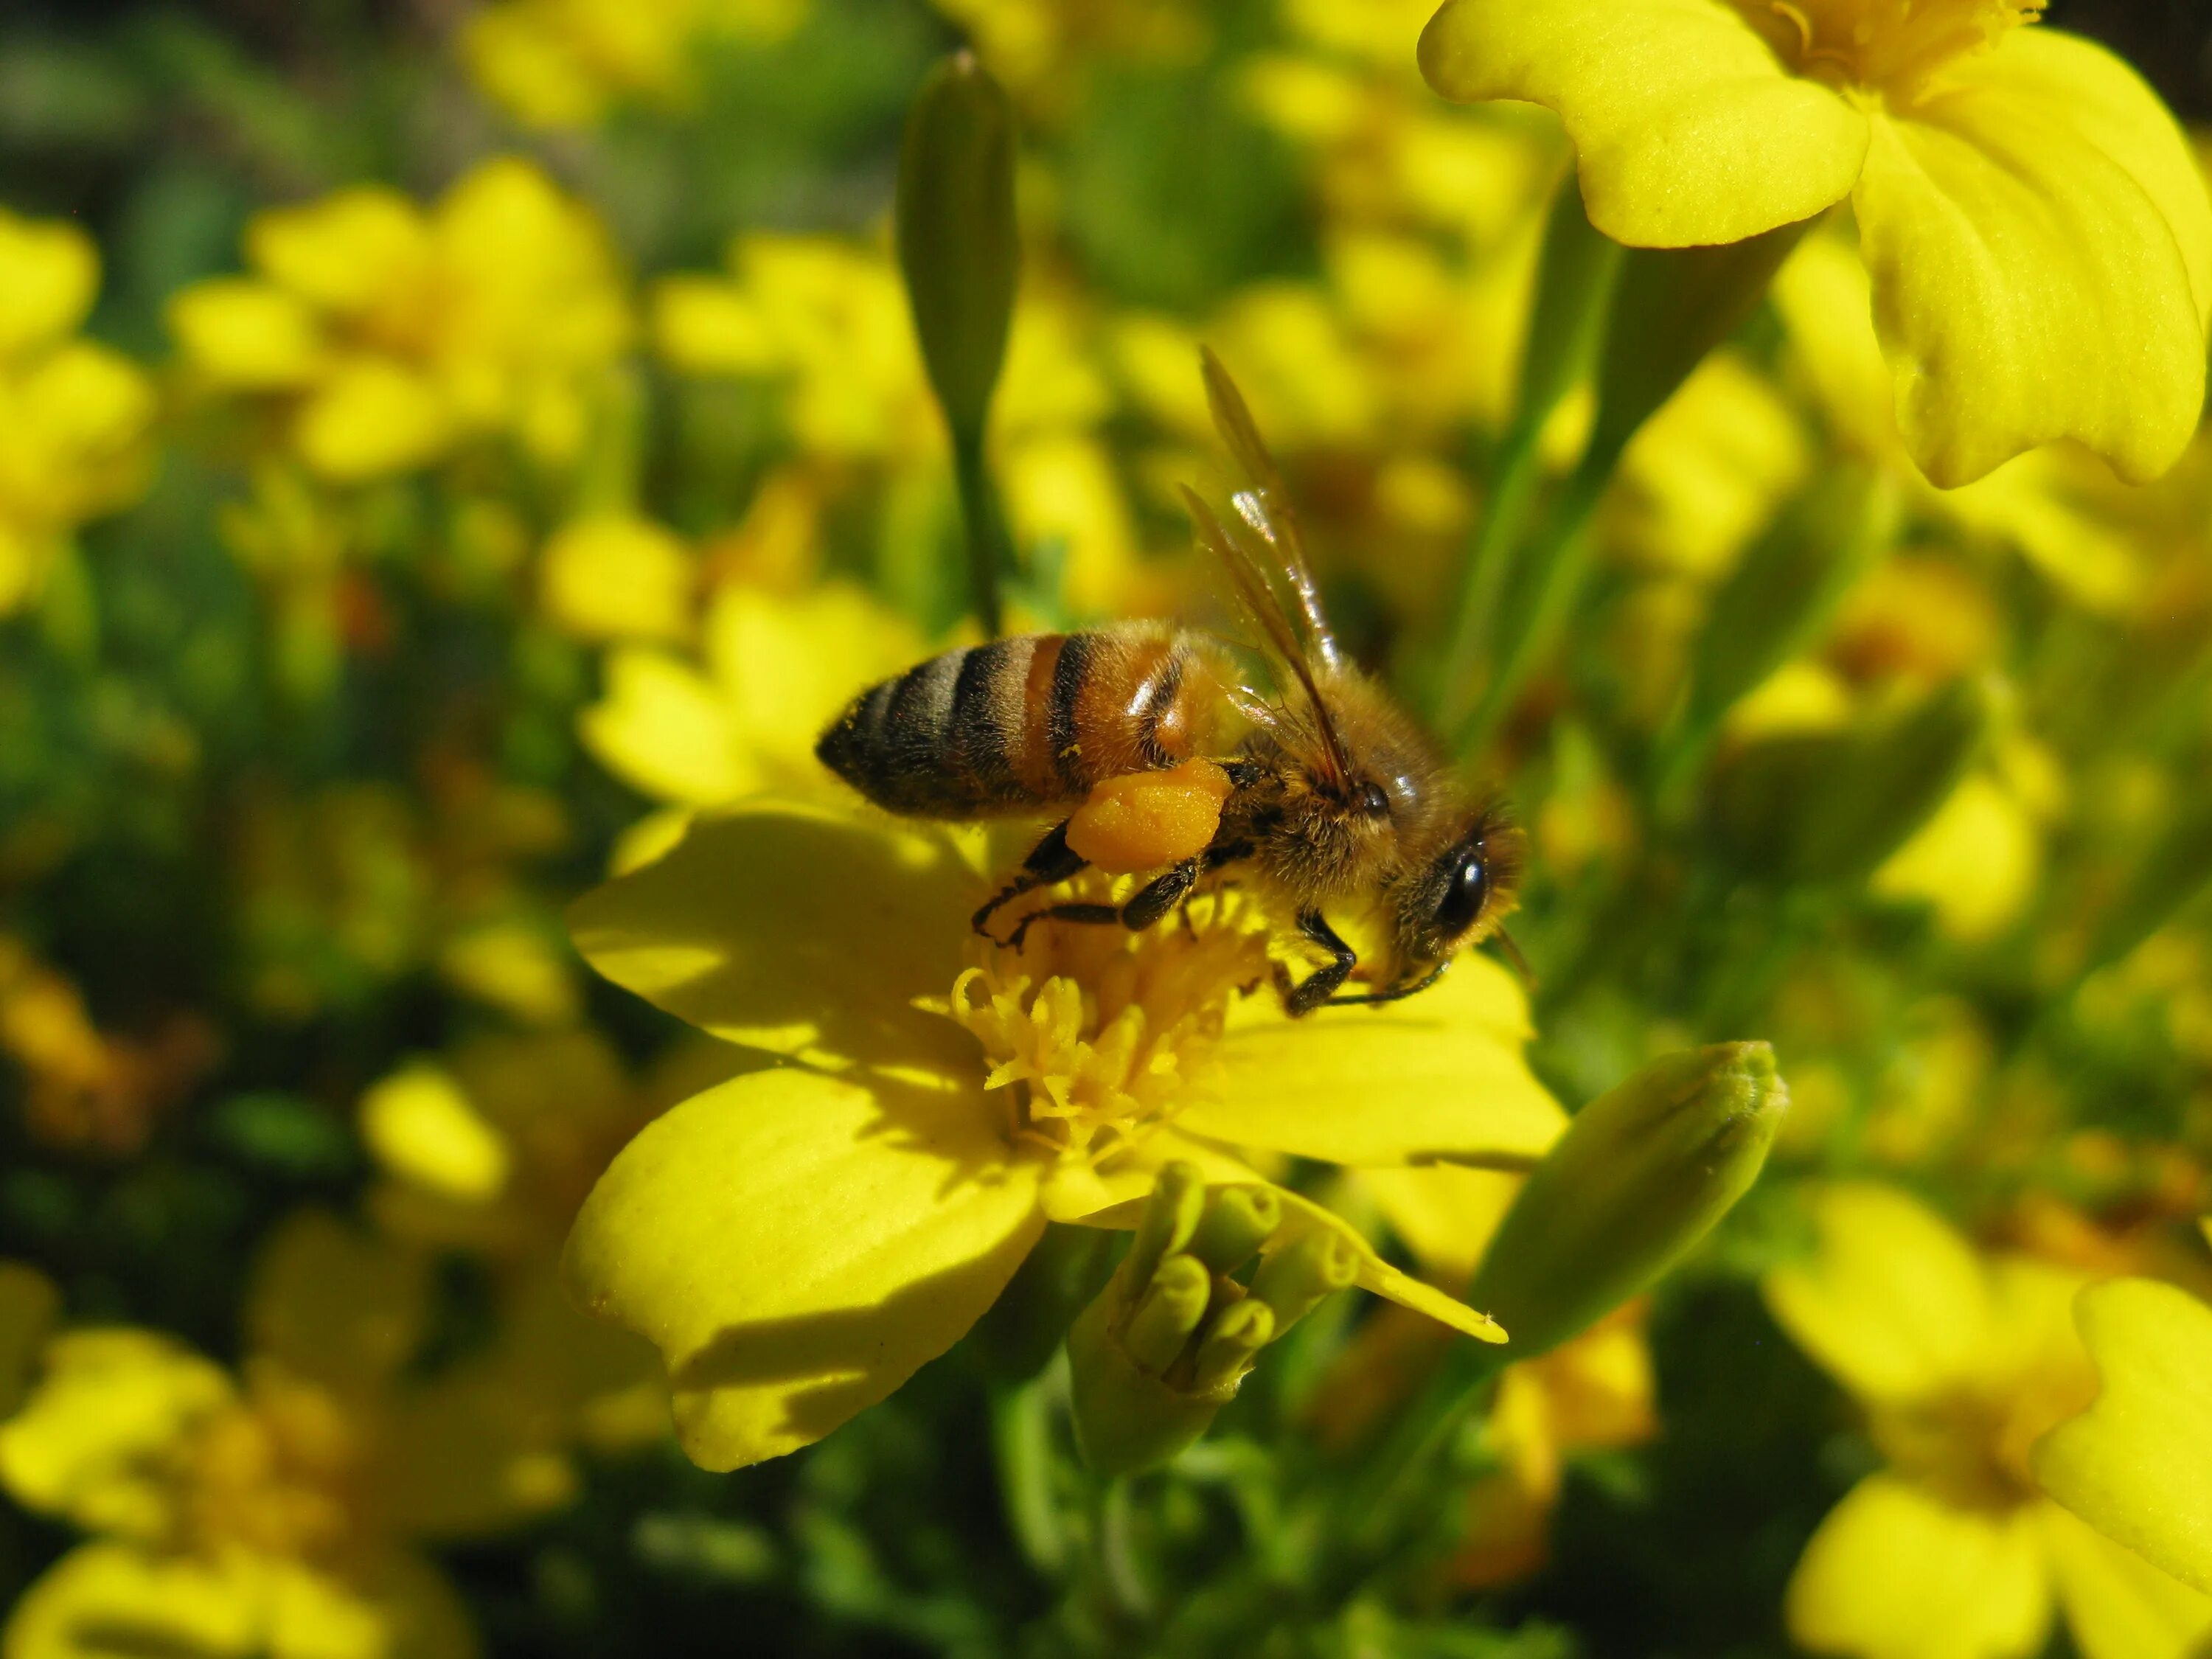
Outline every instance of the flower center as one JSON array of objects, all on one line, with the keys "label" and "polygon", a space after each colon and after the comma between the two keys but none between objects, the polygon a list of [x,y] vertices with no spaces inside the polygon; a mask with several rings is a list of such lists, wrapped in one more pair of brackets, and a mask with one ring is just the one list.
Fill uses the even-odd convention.
[{"label": "flower center", "polygon": [[[974,963],[957,977],[947,999],[921,999],[916,1006],[953,1019],[981,1041],[988,1070],[985,1088],[1006,1091],[1015,1138],[1092,1165],[1136,1145],[1213,1085],[1213,1053],[1232,1000],[1267,981],[1267,926],[1253,905],[1232,893],[1195,898],[1184,910],[1139,933],[1117,926],[1040,921],[1030,928],[1020,951],[976,941]],[[1071,885],[1073,902],[1110,902],[1115,890],[1110,879],[1088,872]]]},{"label": "flower center", "polygon": [[1910,96],[1947,64],[1989,48],[2010,27],[2039,18],[2045,0],[1735,0],[1736,5],[1802,74],[1821,80]]},{"label": "flower center", "polygon": [[2086,1364],[2057,1364],[2009,1379],[1996,1387],[1964,1387],[1915,1402],[1878,1407],[1872,1415],[1872,1435],[1893,1467],[1926,1484],[1960,1507],[2004,1510],[2032,1500],[2038,1492],[2029,1469],[2029,1452],[2036,1439],[2094,1400],[2098,1385]]},{"label": "flower center", "polygon": [[357,1440],[343,1407],[325,1390],[267,1365],[250,1369],[246,1396],[204,1422],[183,1453],[179,1472],[184,1492],[182,1511],[190,1545],[212,1555],[230,1546],[260,1554],[297,1558],[326,1555],[343,1545],[353,1529],[355,1506],[349,1489],[357,1469]]}]

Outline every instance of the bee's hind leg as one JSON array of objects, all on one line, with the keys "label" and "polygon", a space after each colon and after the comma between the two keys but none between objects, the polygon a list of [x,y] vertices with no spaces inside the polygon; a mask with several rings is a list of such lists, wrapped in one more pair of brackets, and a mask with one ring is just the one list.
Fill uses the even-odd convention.
[{"label": "bee's hind leg", "polygon": [[1301,911],[1297,921],[1304,938],[1330,954],[1331,961],[1293,985],[1285,969],[1277,963],[1276,976],[1286,1012],[1294,1018],[1307,1014],[1329,1000],[1342,986],[1358,963],[1356,951],[1336,933],[1319,911]]},{"label": "bee's hind leg", "polygon": [[[1069,847],[1066,839],[1068,823],[1065,820],[1047,834],[1028,854],[1018,874],[974,914],[970,922],[974,931],[990,938],[988,924],[994,914],[1009,901],[1030,890],[1067,879],[1086,867],[1087,861]],[[1007,943],[1018,944],[1019,928]]]}]

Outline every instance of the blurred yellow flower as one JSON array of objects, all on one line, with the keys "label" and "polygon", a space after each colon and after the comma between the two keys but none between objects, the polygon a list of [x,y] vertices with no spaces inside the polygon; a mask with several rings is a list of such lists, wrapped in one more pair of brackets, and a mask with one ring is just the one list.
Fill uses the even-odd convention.
[{"label": "blurred yellow flower", "polygon": [[1430,83],[1453,99],[1523,99],[1556,110],[1577,149],[1583,196],[1593,225],[1628,245],[1672,247],[1730,242],[1811,217],[1850,196],[1905,444],[1928,477],[1946,487],[1972,481],[2020,452],[2066,436],[2080,440],[2136,482],[2170,467],[2197,425],[2204,391],[2206,314],[2212,307],[2212,203],[2178,125],[2135,71],[2088,40],[2036,26],[2036,0],[1447,0],[1421,37],[1420,62]]},{"label": "blurred yellow flower", "polygon": [[2173,1285],[2130,1278],[2092,1286],[2081,1292],[2075,1308],[2081,1334],[2100,1376],[2102,1392],[2086,1413],[2055,1428],[2033,1451],[2031,1466],[2042,1489],[2100,1531],[2197,1590],[2212,1597],[2212,1309]]},{"label": "blurred yellow flower", "polygon": [[500,157],[462,176],[429,211],[385,186],[359,185],[301,206],[267,210],[249,224],[245,245],[253,276],[200,282],[173,296],[167,315],[186,370],[211,393],[272,399],[283,416],[287,445],[322,479],[349,484],[412,470],[442,458],[461,444],[503,434],[541,463],[562,464],[576,457],[633,329],[629,301],[612,250],[598,220],[527,161]]},{"label": "blurred yellow flower", "polygon": [[[893,499],[950,495],[949,443],[927,380],[896,266],[887,249],[829,237],[753,233],[732,240],[726,276],[686,275],[663,279],[653,294],[653,334],[660,356],[682,374],[743,378],[773,386],[795,447],[832,489],[859,481],[880,486]],[[1018,302],[990,418],[996,471],[1018,544],[1064,546],[1066,599],[1085,615],[1126,611],[1136,574],[1137,535],[1109,453],[1095,430],[1112,410],[1111,390],[1091,360],[1084,319],[1066,296],[1032,281]]]},{"label": "blurred yellow flower", "polygon": [[[812,744],[849,700],[854,687],[908,668],[924,653],[913,625],[856,586],[833,580],[791,597],[737,582],[722,585],[709,601],[702,627],[701,662],[642,646],[617,647],[605,659],[604,696],[578,717],[584,744],[615,776],[679,813],[720,805],[763,789],[802,790],[828,784]],[[672,820],[656,830],[648,823],[641,846],[665,844],[675,832]]]},{"label": "blurred yellow flower", "polygon": [[460,55],[478,87],[516,118],[530,127],[565,128],[591,125],[625,99],[664,105],[681,102],[692,90],[698,50],[711,39],[768,42],[785,38],[802,24],[811,11],[810,0],[503,0],[476,12],[459,33]]},{"label": "blurred yellow flower", "polygon": [[2185,1659],[2212,1631],[2212,1601],[2152,1568],[2041,1496],[2029,1474],[2029,1453],[2037,1438],[2091,1398],[2095,1380],[2069,1317],[2079,1273],[2019,1256],[1984,1257],[1942,1219],[1897,1188],[1839,1182],[1814,1189],[1808,1200],[1816,1237],[1810,1255],[1772,1269],[1763,1287],[1770,1309],[1796,1343],[1858,1398],[1887,1467],[1859,1481],[1808,1543],[1787,1593],[1790,1634],[1808,1650],[1878,1659],[2007,1659],[2043,1649],[2055,1595],[2085,1659]]},{"label": "blurred yellow flower", "polygon": [[665,526],[635,514],[607,512],[574,520],[554,532],[541,552],[538,574],[541,605],[548,618],[575,637],[599,641],[681,641],[692,628],[697,574],[692,556],[682,540]]},{"label": "blurred yellow flower", "polygon": [[0,1422],[13,1414],[28,1392],[40,1347],[60,1309],[59,1293],[50,1279],[29,1265],[0,1257]]},{"label": "blurred yellow flower", "polygon": [[64,1659],[124,1649],[310,1659],[405,1654],[411,1659],[457,1659],[477,1650],[466,1609],[413,1540],[495,1534],[568,1501],[571,1470],[507,1385],[504,1355],[471,1359],[424,1379],[409,1373],[427,1315],[428,1264],[357,1235],[327,1216],[304,1214],[280,1228],[259,1265],[246,1306],[247,1358],[237,1376],[154,1330],[101,1327],[65,1331],[46,1345],[43,1373],[22,1408],[0,1428],[0,1483],[22,1505],[95,1534],[52,1566],[16,1602],[2,1638],[10,1659]]},{"label": "blurred yellow flower", "polygon": [[[667,1364],[680,1435],[696,1461],[725,1469],[806,1445],[894,1389],[952,1342],[992,1304],[1051,1218],[1127,1225],[1165,1160],[1190,1158],[1214,1184],[1261,1184],[1230,1147],[1256,1146],[1353,1165],[1535,1156],[1558,1134],[1564,1117],[1520,1059],[1527,1016],[1509,975],[1472,957],[1434,991],[1389,1007],[1288,1021],[1272,996],[1242,994],[1266,979],[1263,930],[1235,899],[1199,903],[1190,929],[1039,928],[1024,955],[981,944],[968,920],[988,887],[970,839],[832,808],[757,801],[696,823],[674,853],[581,899],[571,913],[577,946],[608,977],[715,1035],[789,1060],[692,1097],[654,1121],[619,1155],[584,1205],[565,1267],[580,1301],[653,1340]],[[1472,1334],[1498,1335],[1483,1317],[1389,1266],[1329,1212],[1284,1192],[1287,1245],[1301,1230],[1336,1229],[1357,1250],[1359,1283]]]},{"label": "blurred yellow flower", "polygon": [[89,238],[72,224],[22,219],[0,208],[0,432],[8,434],[0,447],[0,617],[34,602],[78,526],[134,501],[149,481],[153,455],[148,438],[156,408],[146,375],[122,355],[76,335],[93,305],[100,278],[99,256]]}]

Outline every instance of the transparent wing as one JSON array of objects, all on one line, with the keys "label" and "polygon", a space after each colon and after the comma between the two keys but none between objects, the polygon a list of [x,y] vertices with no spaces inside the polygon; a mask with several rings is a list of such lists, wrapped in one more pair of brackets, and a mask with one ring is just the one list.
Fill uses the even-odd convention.
[{"label": "transparent wing", "polygon": [[1218,357],[1208,348],[1201,347],[1201,366],[1210,411],[1219,435],[1245,477],[1246,485],[1231,496],[1237,517],[1265,549],[1269,591],[1273,592],[1278,580],[1287,591],[1304,632],[1304,647],[1332,670],[1340,665],[1340,651],[1323,612],[1296,519],[1277,466],[1259,434],[1246,402]]},{"label": "transparent wing", "polygon": [[[1303,693],[1316,746],[1340,786],[1350,775],[1343,744],[1316,680],[1311,662],[1298,632],[1268,580],[1252,532],[1237,520],[1224,521],[1204,499],[1187,486],[1182,489],[1200,542],[1227,573],[1241,609],[1253,627],[1262,653],[1286,691],[1294,685]],[[1246,708],[1247,715],[1279,726],[1284,723],[1284,710],[1271,707],[1261,714]]]}]

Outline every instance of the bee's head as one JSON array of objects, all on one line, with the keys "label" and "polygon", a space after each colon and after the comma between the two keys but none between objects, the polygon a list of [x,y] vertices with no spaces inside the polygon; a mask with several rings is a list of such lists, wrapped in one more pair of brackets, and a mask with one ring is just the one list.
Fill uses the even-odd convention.
[{"label": "bee's head", "polygon": [[1479,811],[1441,851],[1402,878],[1393,891],[1399,977],[1411,978],[1436,969],[1458,950],[1490,934],[1511,908],[1521,872],[1524,842],[1522,832],[1493,807]]}]

